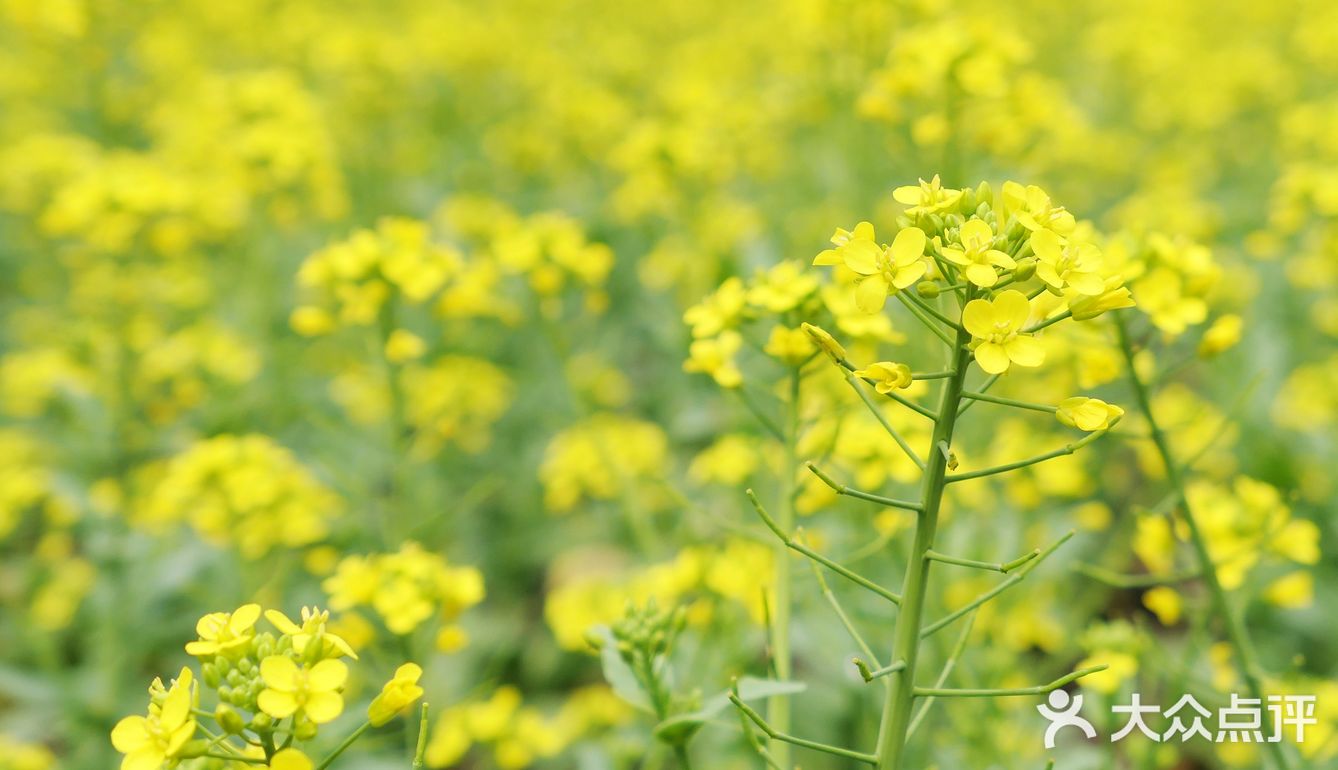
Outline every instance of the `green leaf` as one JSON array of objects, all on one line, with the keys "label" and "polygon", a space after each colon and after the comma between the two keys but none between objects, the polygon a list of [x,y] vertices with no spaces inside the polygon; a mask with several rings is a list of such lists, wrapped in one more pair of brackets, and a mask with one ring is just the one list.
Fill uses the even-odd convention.
[{"label": "green leaf", "polygon": [[601,641],[600,653],[603,675],[615,694],[631,705],[645,712],[654,713],[650,699],[636,675],[618,653],[617,643],[609,629],[603,625],[591,630]]}]

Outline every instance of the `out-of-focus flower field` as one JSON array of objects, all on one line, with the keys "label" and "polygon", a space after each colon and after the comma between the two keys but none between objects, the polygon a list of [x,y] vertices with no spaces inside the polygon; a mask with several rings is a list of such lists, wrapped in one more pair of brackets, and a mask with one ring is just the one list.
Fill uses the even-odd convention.
[{"label": "out-of-focus flower field", "polygon": [[[758,0],[703,2],[353,0],[0,0],[0,770],[432,768],[1036,768],[1338,768],[1338,485],[1338,4],[1313,0],[1133,0],[1124,3]],[[1215,712],[1232,696],[1315,695],[1303,742],[1113,739],[1132,693],[1165,707],[1188,693]],[[1090,742],[1068,729],[1051,751],[1036,706],[1062,684],[1100,734]]]}]

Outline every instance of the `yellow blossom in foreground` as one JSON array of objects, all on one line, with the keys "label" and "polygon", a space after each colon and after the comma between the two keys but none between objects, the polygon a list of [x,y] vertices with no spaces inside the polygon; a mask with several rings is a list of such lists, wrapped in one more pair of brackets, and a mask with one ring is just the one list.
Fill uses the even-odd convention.
[{"label": "yellow blossom in foreground", "polygon": [[964,268],[963,272],[969,281],[979,287],[986,288],[994,285],[999,280],[995,268],[1013,269],[1017,266],[1013,258],[1002,251],[993,248],[994,232],[988,223],[979,219],[971,219],[961,226],[958,237],[960,248],[946,246],[941,249],[942,255],[950,261]]},{"label": "yellow blossom in foreground", "polygon": [[1030,244],[1037,258],[1036,275],[1050,287],[1057,291],[1070,287],[1081,295],[1092,296],[1103,294],[1105,282],[1098,271],[1100,252],[1096,246],[1071,239],[1065,241],[1049,230],[1038,230],[1031,235]]},{"label": "yellow blossom in foreground", "polygon": [[339,692],[348,678],[348,668],[342,661],[335,659],[322,660],[310,668],[300,666],[289,657],[278,655],[265,658],[260,665],[260,674],[267,688],[260,692],[257,703],[262,711],[276,719],[284,719],[300,711],[315,724],[322,724],[332,721],[342,712],[344,704]]},{"label": "yellow blossom in foreground", "polygon": [[231,613],[211,613],[199,619],[196,629],[201,639],[187,644],[185,649],[188,654],[198,656],[225,654],[230,650],[249,644],[254,632],[253,627],[261,615],[260,605],[252,603],[244,605]]},{"label": "yellow blossom in foreground", "polygon": [[195,733],[196,723],[190,712],[193,705],[192,672],[184,667],[160,704],[150,704],[147,717],[131,716],[123,719],[112,729],[111,740],[116,749],[126,755],[121,764],[122,770],[155,770],[176,757]]},{"label": "yellow blossom in foreground", "polygon": [[1125,413],[1122,408],[1094,398],[1077,396],[1062,400],[1057,408],[1056,415],[1059,422],[1069,427],[1074,427],[1086,431],[1108,430],[1113,423]]},{"label": "yellow blossom in foreground", "polygon": [[879,393],[887,394],[895,390],[908,388],[912,382],[911,369],[907,364],[884,361],[871,364],[866,368],[853,372],[855,376],[864,378],[874,381],[875,388]]},{"label": "yellow blossom in foreground", "polygon": [[397,669],[392,679],[385,684],[380,692],[372,701],[368,708],[368,720],[374,726],[383,726],[423,695],[423,689],[417,684],[423,670],[415,663],[405,663]]},{"label": "yellow blossom in foreground", "polygon": [[976,360],[984,371],[991,374],[1005,373],[1012,364],[1030,367],[1040,366],[1044,362],[1045,350],[1031,335],[1022,334],[1022,330],[1030,314],[1030,305],[1025,295],[1012,289],[1004,291],[992,300],[976,299],[969,302],[963,310],[962,321],[966,329],[976,340],[974,351]]}]

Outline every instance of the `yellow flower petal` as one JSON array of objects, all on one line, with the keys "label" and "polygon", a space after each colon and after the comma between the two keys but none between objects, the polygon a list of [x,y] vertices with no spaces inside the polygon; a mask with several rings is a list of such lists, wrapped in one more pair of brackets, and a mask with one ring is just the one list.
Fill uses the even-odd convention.
[{"label": "yellow flower petal", "polygon": [[912,227],[901,230],[897,234],[891,246],[891,253],[894,264],[898,266],[906,266],[918,260],[923,256],[927,238],[924,232],[918,228]]},{"label": "yellow flower petal", "polygon": [[1025,295],[1015,290],[1010,289],[1002,292],[992,301],[997,321],[1005,322],[1010,330],[1016,331],[1022,329],[1030,314],[1030,303]]},{"label": "yellow flower petal", "polygon": [[324,724],[337,718],[342,711],[344,704],[341,696],[333,692],[312,692],[303,707],[304,712],[315,724]]},{"label": "yellow flower petal", "polygon": [[261,692],[257,700],[258,707],[268,715],[277,719],[285,718],[296,712],[300,705],[292,693],[271,689],[266,689]]},{"label": "yellow flower petal", "polygon": [[856,304],[859,309],[866,313],[876,313],[882,309],[888,296],[888,285],[881,275],[871,275],[863,280],[857,285],[855,294]]},{"label": "yellow flower petal", "polygon": [[1041,343],[1032,337],[1024,336],[1017,336],[1007,341],[1004,345],[1008,358],[1018,365],[1029,367],[1039,366],[1044,362],[1045,350]]},{"label": "yellow flower petal", "polygon": [[261,662],[260,669],[261,677],[268,687],[283,690],[294,690],[298,684],[299,667],[293,660],[285,656],[268,656]]},{"label": "yellow flower petal", "polygon": [[993,310],[989,302],[983,299],[974,299],[967,303],[962,314],[962,322],[967,331],[977,338],[987,338],[993,331]]},{"label": "yellow flower petal", "polygon": [[277,610],[267,610],[264,614],[265,618],[282,633],[291,635],[299,633],[303,630],[283,613]]},{"label": "yellow flower petal", "polygon": [[991,265],[976,263],[966,266],[964,272],[969,281],[975,285],[983,288],[987,288],[997,283],[998,277],[996,271]]},{"label": "yellow flower petal", "polygon": [[276,753],[270,761],[269,766],[272,770],[311,770],[314,766],[311,760],[300,750],[293,748],[287,748]]},{"label": "yellow flower petal", "polygon": [[121,753],[130,753],[138,749],[150,740],[147,720],[141,716],[128,716],[119,721],[111,732],[111,741],[114,747]]},{"label": "yellow flower petal", "polygon": [[308,685],[314,691],[333,691],[343,686],[348,676],[348,667],[343,661],[336,659],[327,659],[319,662],[310,671],[308,677]]},{"label": "yellow flower petal", "polygon": [[261,606],[253,603],[244,605],[232,613],[228,623],[228,628],[234,634],[239,634],[254,626],[261,614]]},{"label": "yellow flower petal", "polygon": [[985,342],[978,346],[975,351],[975,357],[982,370],[990,374],[1003,374],[1009,367],[1009,357],[1002,346],[995,343]]}]

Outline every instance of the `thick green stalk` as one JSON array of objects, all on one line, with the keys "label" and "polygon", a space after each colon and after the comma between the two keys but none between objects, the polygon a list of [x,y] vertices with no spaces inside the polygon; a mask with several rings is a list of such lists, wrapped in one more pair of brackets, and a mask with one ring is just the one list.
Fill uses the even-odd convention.
[{"label": "thick green stalk", "polygon": [[[905,662],[904,669],[891,675],[892,685],[887,692],[880,726],[877,753],[877,769],[882,770],[902,770],[905,766],[905,745],[915,699],[915,683],[927,580],[930,562],[926,555],[933,548],[940,506],[946,483],[946,455],[939,451],[931,451],[926,461],[914,540],[904,580],[901,605],[894,632],[894,648],[888,660]],[[961,400],[970,354],[967,346],[971,336],[959,326],[950,360],[951,377],[945,379],[930,447],[950,446]]]},{"label": "thick green stalk", "polygon": [[[1175,458],[1165,434],[1154,415],[1148,386],[1143,382],[1134,363],[1134,350],[1122,314],[1116,313],[1116,322],[1120,346],[1125,359],[1130,381],[1139,407],[1148,425],[1150,436],[1162,461],[1168,481],[1180,504],[1176,508],[1184,524],[1204,582],[1210,593],[1213,607],[1223,624],[1228,642],[1234,649],[1237,666],[1252,698],[1265,702],[1259,664],[1250,638],[1241,618],[1235,611],[1219,578],[1216,567],[1186,496],[1181,467]],[[1290,763],[1280,741],[1267,743],[1273,763],[1278,768],[1288,770]]]},{"label": "thick green stalk", "polygon": [[[777,545],[775,560],[775,605],[773,609],[772,651],[776,680],[789,681],[792,675],[792,657],[790,634],[792,594],[792,565],[788,547],[784,542]],[[800,415],[800,399],[801,370],[796,366],[790,377],[789,419],[784,434],[784,455],[781,473],[781,504],[779,510],[779,524],[783,532],[792,532],[794,528],[798,464],[797,449]],[[768,718],[775,731],[789,734],[791,727],[791,705],[788,695],[779,695],[768,701]],[[782,768],[791,768],[791,749],[787,743],[777,743],[773,750],[773,759]]]}]

